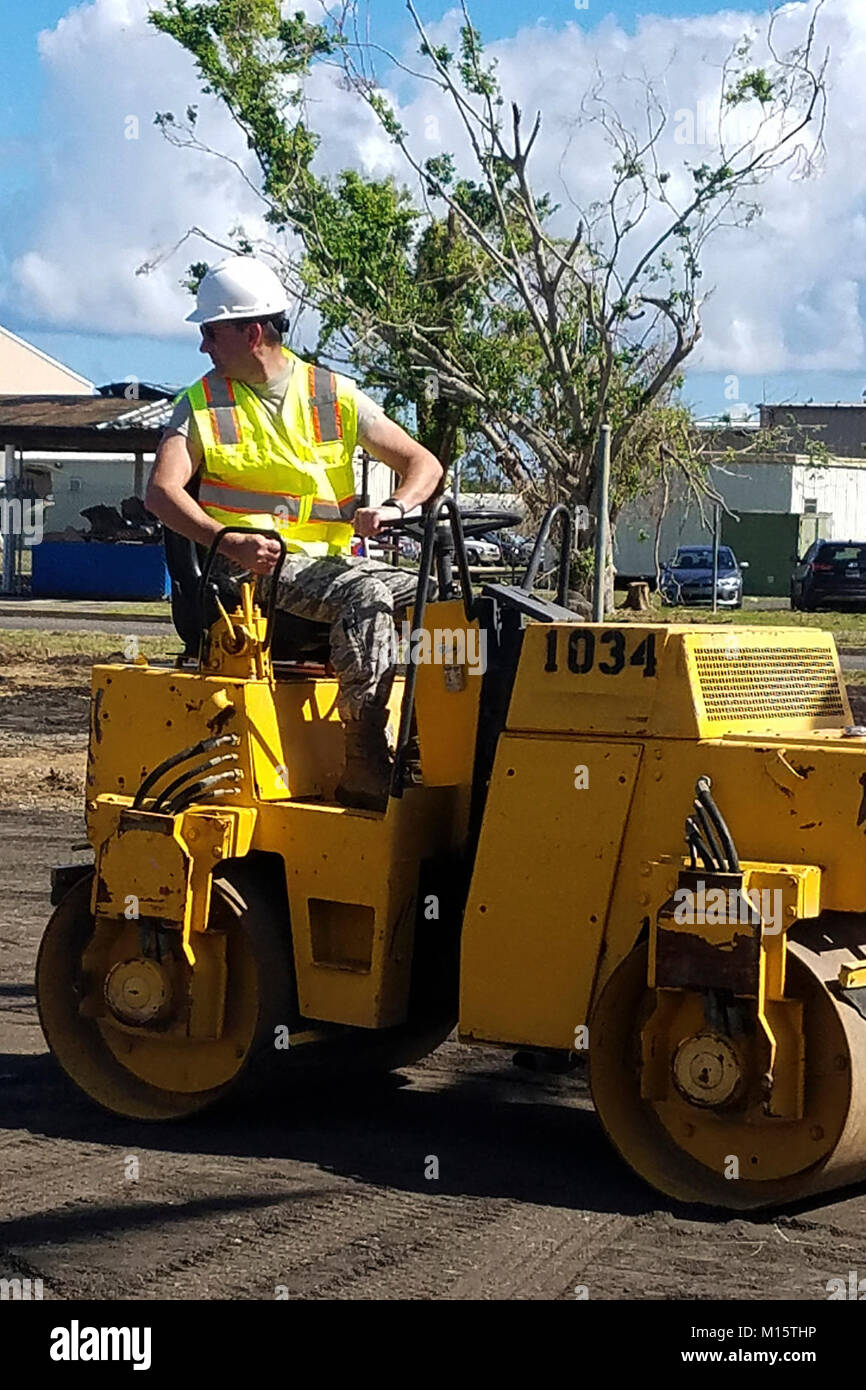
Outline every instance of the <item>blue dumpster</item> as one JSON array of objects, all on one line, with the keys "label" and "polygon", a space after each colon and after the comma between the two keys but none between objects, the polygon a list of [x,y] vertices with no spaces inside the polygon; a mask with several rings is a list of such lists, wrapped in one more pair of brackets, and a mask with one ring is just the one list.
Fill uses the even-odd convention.
[{"label": "blue dumpster", "polygon": [[170,582],[162,544],[85,542],[44,541],[32,548],[31,592],[33,597],[148,600],[162,599],[170,595]]}]

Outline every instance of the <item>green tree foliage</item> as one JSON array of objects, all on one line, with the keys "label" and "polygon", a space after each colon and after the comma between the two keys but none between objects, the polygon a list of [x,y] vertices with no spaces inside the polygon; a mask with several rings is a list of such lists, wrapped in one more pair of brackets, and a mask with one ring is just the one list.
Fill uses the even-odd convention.
[{"label": "green tree foliage", "polygon": [[[383,386],[389,408],[415,413],[419,436],[447,465],[465,449],[480,469],[506,480],[536,511],[552,500],[593,507],[600,425],[611,423],[614,475],[612,515],[675,460],[697,472],[685,408],[676,403],[682,367],[700,337],[701,253],[719,222],[749,224],[756,211],[744,192],[797,152],[802,162],[804,131],[818,124],[811,151],[819,144],[824,85],[811,66],[814,20],[800,48],[778,59],[772,72],[750,63],[749,43],[738,45],[722,75],[720,110],[756,102],[760,121],[757,140],[717,154],[691,170],[691,191],[676,203],[657,150],[668,116],[651,86],[646,86],[647,132],[635,136],[604,98],[602,80],[584,98],[574,135],[599,126],[612,154],[609,195],[580,211],[568,236],[549,193],[535,186],[529,165],[542,128],[539,113],[527,134],[518,104],[508,101],[464,4],[457,53],[431,43],[411,1],[423,72],[437,101],[449,103],[465,136],[461,147],[422,158],[373,73],[349,3],[321,24],[281,15],[278,0],[217,0],[207,5],[165,0],[151,21],[194,56],[205,90],[225,103],[258,161],[267,221],[285,237],[284,270],[321,314],[317,353],[350,362],[368,384]],[[391,178],[375,179],[351,169],[326,177],[314,169],[318,141],[304,96],[313,63],[335,63],[342,83],[372,110],[385,133],[402,154],[415,194]],[[194,107],[183,122],[164,112],[156,119],[171,140],[199,146]]]}]

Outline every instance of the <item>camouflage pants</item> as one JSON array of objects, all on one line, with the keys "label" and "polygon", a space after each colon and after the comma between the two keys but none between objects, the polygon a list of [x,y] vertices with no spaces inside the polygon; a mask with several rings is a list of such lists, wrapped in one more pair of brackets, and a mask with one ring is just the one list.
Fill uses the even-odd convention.
[{"label": "camouflage pants", "polygon": [[[387,704],[394,676],[394,611],[413,603],[417,582],[416,573],[375,560],[349,556],[316,558],[298,554],[288,554],[278,582],[277,608],[302,618],[330,625],[331,660],[339,685],[337,707],[342,720],[357,720],[367,708],[381,707]],[[260,601],[264,607],[269,595],[271,579],[264,579],[260,586]],[[228,561],[223,571],[240,578],[241,571]]]}]

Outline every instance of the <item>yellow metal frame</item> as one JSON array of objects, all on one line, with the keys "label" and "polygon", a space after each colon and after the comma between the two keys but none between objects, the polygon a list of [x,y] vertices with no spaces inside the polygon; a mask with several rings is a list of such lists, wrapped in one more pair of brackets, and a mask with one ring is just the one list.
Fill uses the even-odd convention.
[{"label": "yellow metal frame", "polygon": [[[142,920],[178,930],[188,966],[198,969],[202,932],[206,937],[214,866],[258,852],[279,856],[284,864],[299,1005],[306,1019],[367,1028],[391,1027],[407,1018],[419,870],[424,859],[458,852],[466,835],[481,677],[444,659],[419,667],[416,704],[424,783],[389,801],[385,814],[346,810],[332,800],[343,762],[343,730],[336,711],[337,684],[333,678],[299,673],[278,680],[263,645],[264,621],[246,585],[238,614],[224,614],[211,631],[204,668],[192,672],[137,665],[94,667],[87,783],[87,833],[97,856],[92,908],[101,929],[113,922],[122,934],[131,899]],[[131,807],[133,793],[160,761],[204,738],[233,733],[242,794],[230,805],[195,805],[176,817]],[[461,603],[430,603],[426,619],[427,634],[469,631]],[[404,681],[397,679],[391,699],[391,727],[397,731]],[[202,970],[212,969],[210,957],[202,956]]]},{"label": "yellow metal frame", "polygon": [[[697,778],[707,774],[740,848],[748,853],[756,885],[796,880],[798,895],[785,909],[866,913],[866,861],[862,849],[866,740],[842,737],[851,717],[832,636],[812,629],[730,629],[652,625],[533,624],[526,630],[505,732],[499,741],[464,922],[462,945],[460,1027],[461,1037],[571,1050],[607,980],[653,923],[677,882],[674,866],[682,863],[683,821],[690,812]],[[786,1034],[778,997],[781,964],[767,944],[768,991],[762,1021],[768,1037]],[[771,669],[779,651],[790,669],[787,685],[778,684],[776,716],[766,715],[768,687],[754,683],[756,653]],[[727,661],[739,715],[710,713],[712,669]],[[804,654],[800,679],[795,653]]]}]

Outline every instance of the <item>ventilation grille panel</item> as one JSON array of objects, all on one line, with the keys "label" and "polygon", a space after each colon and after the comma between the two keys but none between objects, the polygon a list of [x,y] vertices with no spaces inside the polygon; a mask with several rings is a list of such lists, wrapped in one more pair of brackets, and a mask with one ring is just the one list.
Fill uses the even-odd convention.
[{"label": "ventilation grille panel", "polygon": [[767,720],[789,718],[841,718],[846,714],[843,694],[839,685],[832,651],[825,647],[742,647],[735,653],[722,646],[693,647],[701,695],[707,718],[713,720]]}]

